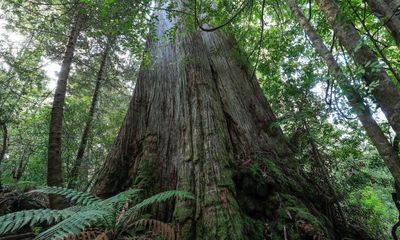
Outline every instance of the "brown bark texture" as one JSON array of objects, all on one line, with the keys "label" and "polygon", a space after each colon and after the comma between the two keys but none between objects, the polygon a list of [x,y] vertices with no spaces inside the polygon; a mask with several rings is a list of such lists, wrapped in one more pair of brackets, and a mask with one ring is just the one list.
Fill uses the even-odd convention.
[{"label": "brown bark texture", "polygon": [[111,44],[107,43],[104,50],[101,58],[100,65],[97,75],[96,79],[95,88],[93,92],[91,103],[88,115],[88,119],[85,125],[79,146],[76,158],[71,169],[69,179],[68,188],[74,188],[76,187],[79,174],[79,170],[82,164],[82,163],[90,132],[92,128],[93,120],[95,116],[97,108],[97,104],[102,84],[104,78],[104,74],[106,67],[107,59],[109,52]]},{"label": "brown bark texture", "polygon": [[[159,205],[153,210],[157,218],[176,223],[183,239],[268,239],[273,235],[279,239],[283,239],[283,231],[274,231],[277,225],[287,217],[279,220],[278,211],[288,204],[287,197],[293,195],[292,203],[296,201],[326,226],[326,232],[317,230],[306,233],[304,225],[291,228],[288,222],[288,230],[301,232],[302,238],[320,236],[335,239],[334,228],[323,214],[326,209],[314,204],[315,188],[298,173],[290,145],[279,128],[274,123],[276,119],[258,83],[247,66],[239,64],[238,58],[246,58],[235,46],[234,41],[220,32],[204,32],[185,29],[185,24],[180,23],[174,41],[167,40],[164,34],[176,24],[176,19],[168,18],[163,10],[156,15],[159,19],[156,30],[157,39],[152,39],[147,42],[147,50],[128,111],[119,133],[104,165],[94,185],[94,192],[101,197],[109,197],[130,187],[143,189],[146,195],[172,189],[177,189],[194,193],[195,201],[177,200]],[[269,163],[257,170],[257,176],[250,174],[250,167],[261,166],[262,161]],[[293,224],[295,217],[289,216]]]},{"label": "brown bark texture", "polygon": [[383,111],[388,121],[396,133],[396,134],[400,134],[400,94],[399,90],[392,81],[382,66],[379,66],[379,60],[375,54],[362,40],[360,35],[356,29],[346,17],[334,0],[316,0],[321,10],[325,15],[329,23],[333,28],[342,44],[350,54],[357,65],[365,69],[365,73],[363,77],[367,85],[371,87],[373,96]]},{"label": "brown bark texture", "polygon": [[352,109],[365,129],[372,142],[377,149],[389,170],[397,183],[400,183],[400,170],[399,166],[400,160],[395,150],[386,137],[373,117],[369,108],[364,103],[363,99],[357,91],[352,87],[350,82],[342,71],[339,65],[314,28],[301,11],[297,4],[292,0],[286,0],[286,2],[299,23],[306,33],[315,49],[325,62],[330,73],[335,79],[347,98]]},{"label": "brown bark texture", "polygon": [[376,17],[377,17],[381,20],[382,24],[386,27],[393,37],[398,47],[400,47],[400,0],[367,0],[368,4],[374,13]]},{"label": "brown bark texture", "polygon": [[[78,13],[75,18],[71,28],[62,63],[60,72],[58,77],[57,86],[55,91],[51,114],[48,147],[48,161],[47,182],[48,186],[62,186],[63,184],[61,150],[61,137],[64,106],[68,79],[77,40],[81,30],[85,18],[82,14]],[[62,198],[53,196],[50,196],[50,204],[52,208],[59,208],[63,206]]]}]

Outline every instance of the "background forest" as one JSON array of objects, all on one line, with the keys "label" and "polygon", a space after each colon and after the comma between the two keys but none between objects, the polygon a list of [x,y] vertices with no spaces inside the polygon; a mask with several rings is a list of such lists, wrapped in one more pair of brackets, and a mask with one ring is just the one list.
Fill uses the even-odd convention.
[{"label": "background forest", "polygon": [[[392,228],[399,220],[399,212],[392,197],[396,180],[400,180],[400,169],[398,159],[399,140],[395,134],[399,133],[398,96],[400,88],[400,1],[394,0],[261,0],[217,0],[189,1],[184,8],[174,1],[160,4],[152,1],[104,0],[0,0],[0,199],[13,191],[25,192],[42,185],[61,186],[85,192],[91,191],[124,120],[141,67],[151,65],[149,54],[145,49],[147,40],[154,38],[154,27],[157,21],[154,12],[164,10],[172,17],[179,16],[185,19],[181,24],[187,24],[190,32],[200,27],[204,31],[212,31],[210,25],[236,39],[235,44],[242,51],[233,53],[233,58],[250,69],[257,78],[277,118],[268,128],[281,127],[285,135],[297,150],[294,160],[316,185],[321,184],[321,194],[329,195],[347,221],[356,223],[374,239],[390,239]],[[342,13],[335,15],[344,28],[328,21],[333,18],[323,7],[330,2],[336,2]],[[61,137],[59,144],[61,148],[59,159],[61,176],[55,168],[57,162],[50,163],[52,144],[57,144],[57,136]],[[262,177],[265,169],[256,164],[249,164],[250,170]],[[175,39],[178,26],[173,26],[164,37],[170,41]],[[57,105],[57,98],[63,91],[59,84],[64,81],[65,98]],[[383,74],[390,83],[382,86],[378,80]],[[57,123],[56,108],[64,108]],[[352,33],[352,26],[359,37]],[[64,69],[69,60],[71,66]]]}]

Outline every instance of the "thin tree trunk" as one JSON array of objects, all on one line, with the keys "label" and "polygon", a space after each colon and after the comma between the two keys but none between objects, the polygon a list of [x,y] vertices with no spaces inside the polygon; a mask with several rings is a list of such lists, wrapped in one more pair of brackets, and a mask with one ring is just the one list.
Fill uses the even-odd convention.
[{"label": "thin tree trunk", "polygon": [[[152,61],[143,61],[128,112],[117,137],[105,163],[94,184],[94,192],[101,197],[107,197],[131,187],[142,188],[147,195],[170,189],[177,189],[192,192],[195,196],[195,201],[186,201],[178,200],[157,206],[156,217],[177,223],[183,239],[265,239],[250,234],[248,228],[256,227],[252,223],[244,224],[249,219],[257,219],[262,226],[275,224],[274,217],[281,204],[278,192],[286,190],[292,193],[303,189],[296,185],[300,180],[291,180],[289,184],[277,183],[279,177],[266,177],[271,185],[264,185],[247,174],[246,170],[249,163],[259,164],[262,160],[270,162],[273,166],[264,168],[268,175],[275,164],[283,171],[281,176],[292,178],[295,174],[284,172],[295,167],[295,162],[291,160],[293,153],[280,128],[272,125],[276,119],[258,83],[246,66],[239,64],[233,56],[243,56],[240,52],[232,54],[236,50],[231,39],[218,32],[187,31],[182,23],[177,30],[175,41],[165,41],[164,34],[175,25],[177,20],[168,18],[163,10],[156,15],[159,20],[156,30],[157,40],[148,40],[146,56]],[[283,232],[274,232],[277,239],[282,239]],[[309,209],[314,209],[312,201],[308,200]],[[303,192],[299,195],[311,197]],[[312,184],[303,188],[312,188]]]},{"label": "thin tree trunk", "polygon": [[72,167],[69,178],[68,188],[75,188],[77,183],[79,172],[79,168],[81,167],[87,144],[94,117],[96,113],[98,100],[106,66],[107,59],[109,52],[111,43],[109,41],[106,46],[102,55],[101,60],[100,67],[97,74],[95,88],[92,97],[91,105],[89,111],[88,119],[85,126],[80,143],[78,150],[77,155]]},{"label": "thin tree trunk", "polygon": [[353,58],[356,64],[365,69],[364,79],[367,85],[371,87],[373,95],[379,105],[382,109],[385,115],[396,134],[400,134],[400,92],[391,80],[383,67],[375,68],[380,62],[374,53],[362,40],[360,35],[353,25],[347,20],[344,14],[334,0],[316,0],[317,3],[329,22],[336,32],[339,39]]},{"label": "thin tree trunk", "polygon": [[[69,37],[60,71],[52,107],[50,125],[48,147],[48,161],[47,184],[50,186],[63,186],[63,178],[61,154],[61,137],[64,106],[68,79],[77,40],[84,22],[84,17],[82,14],[78,13],[75,18],[70,32]],[[61,208],[65,204],[61,197],[50,196],[50,206],[53,208]]]},{"label": "thin tree trunk", "polygon": [[362,98],[352,86],[329,50],[325,45],[320,37],[314,28],[309,22],[301,11],[296,3],[292,0],[285,0],[295,17],[306,33],[314,47],[319,54],[323,59],[328,67],[329,71],[336,80],[343,91],[350,105],[365,129],[372,142],[377,149],[389,170],[397,183],[400,183],[400,170],[399,166],[400,160],[392,146],[373,117],[368,107],[364,103]]},{"label": "thin tree trunk", "polygon": [[2,189],[2,178],[3,168],[2,164],[5,157],[5,156],[7,149],[8,132],[6,124],[2,124],[1,126],[2,130],[2,144],[0,154],[0,189]]},{"label": "thin tree trunk", "polygon": [[400,47],[400,0],[367,0],[368,4],[374,13],[376,17],[377,17],[381,20],[382,24],[386,27],[393,37],[398,47]]},{"label": "thin tree trunk", "polygon": [[26,153],[25,149],[24,151],[18,165],[14,168],[13,173],[13,179],[18,182],[21,178],[24,172],[29,161],[30,155],[31,155],[31,151],[30,149],[28,153]]}]

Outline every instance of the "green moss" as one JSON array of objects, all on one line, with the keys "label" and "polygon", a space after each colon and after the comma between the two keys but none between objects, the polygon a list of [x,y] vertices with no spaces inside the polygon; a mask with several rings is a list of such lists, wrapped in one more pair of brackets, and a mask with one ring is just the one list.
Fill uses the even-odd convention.
[{"label": "green moss", "polygon": [[233,172],[231,170],[227,169],[223,169],[222,172],[222,174],[220,182],[218,183],[218,187],[225,187],[232,191],[234,191],[235,187],[233,179]]},{"label": "green moss", "polygon": [[178,203],[177,207],[175,208],[174,215],[174,219],[176,223],[180,225],[180,232],[179,232],[182,239],[193,239],[192,219],[194,216],[194,208],[189,206],[185,206],[181,204]]},{"label": "green moss", "polygon": [[154,167],[153,160],[155,159],[148,155],[147,156],[142,158],[139,164],[135,178],[134,185],[137,188],[143,189],[147,189],[150,187],[148,186],[152,186],[157,182],[158,174],[158,169]]},{"label": "green moss", "polygon": [[[312,214],[304,204],[298,199],[294,196],[289,194],[281,194],[282,201],[284,202],[285,206],[284,208],[281,208],[277,211],[278,215],[277,221],[275,227],[276,231],[279,232],[285,231],[291,239],[301,239],[303,234],[322,235],[327,236],[327,230],[323,224],[323,220]],[[305,224],[303,226],[307,225],[307,229],[302,228],[301,222]]]},{"label": "green moss", "polygon": [[272,176],[278,179],[281,179],[285,176],[282,171],[281,171],[273,160],[265,159],[265,158],[260,160],[262,165],[266,167],[268,173]]},{"label": "green moss", "polygon": [[175,207],[174,216],[175,220],[178,222],[183,222],[190,218],[192,218],[194,214],[194,209],[190,207],[180,206],[176,208]]},{"label": "green moss", "polygon": [[265,223],[263,221],[246,216],[243,217],[243,222],[244,234],[247,236],[251,236],[251,239],[254,240],[263,240],[264,238]]},{"label": "green moss", "polygon": [[203,217],[197,225],[198,229],[196,229],[197,239],[219,239],[223,240],[236,239],[244,239],[243,230],[243,224],[242,219],[240,215],[240,210],[238,205],[235,199],[227,191],[224,195],[223,190],[216,194],[205,195],[204,206],[208,210],[204,213]]},{"label": "green moss", "polygon": [[308,183],[306,181],[299,173],[294,170],[290,168],[285,169],[285,172],[282,171],[278,165],[274,160],[263,158],[259,158],[256,163],[259,169],[258,171],[261,171],[261,169],[265,170],[267,175],[269,176],[287,189],[292,189],[296,190],[299,194],[304,192],[304,190],[303,186],[307,186]]},{"label": "green moss", "polygon": [[259,183],[265,183],[267,180],[267,178],[272,179],[282,184],[288,181],[285,181],[285,175],[272,160],[261,158],[263,159],[258,159],[247,166],[246,172]]},{"label": "green moss", "polygon": [[301,207],[289,207],[287,208],[289,212],[294,213],[296,219],[301,219],[306,221],[306,222],[311,224],[319,228],[324,228],[324,226],[318,218],[311,214],[308,210],[308,209]]}]

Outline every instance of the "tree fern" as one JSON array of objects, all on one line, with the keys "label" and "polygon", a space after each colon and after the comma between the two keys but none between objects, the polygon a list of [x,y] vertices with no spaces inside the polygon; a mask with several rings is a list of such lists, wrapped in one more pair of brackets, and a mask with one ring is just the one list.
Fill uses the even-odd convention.
[{"label": "tree fern", "polygon": [[39,240],[62,239],[70,234],[74,235],[78,235],[85,229],[92,226],[101,221],[103,217],[110,213],[106,211],[96,210],[87,210],[89,211],[78,212],[70,217],[60,222],[54,226],[43,232],[39,234],[35,239]]},{"label": "tree fern", "polygon": [[32,226],[40,223],[47,222],[48,224],[52,224],[59,221],[70,217],[76,213],[76,208],[66,208],[68,209],[58,210],[44,209],[30,210],[22,211],[9,214],[0,217],[0,235],[18,230],[24,226],[28,225]]},{"label": "tree fern", "polygon": [[103,200],[96,204],[102,207],[119,205],[121,204],[120,208],[128,199],[129,199],[133,197],[139,192],[142,191],[139,189],[129,189],[129,190],[122,192],[114,196],[107,199]]},{"label": "tree fern", "polygon": [[126,210],[126,215],[129,215],[136,211],[141,210],[139,209],[145,208],[156,203],[164,202],[165,201],[172,198],[177,197],[183,199],[194,199],[192,195],[189,193],[181,191],[171,190],[173,191],[168,191],[157,194],[150,197],[137,204],[132,207],[127,211]]},{"label": "tree fern", "polygon": [[114,235],[123,234],[127,227],[136,227],[139,225],[143,225],[153,231],[165,236],[168,239],[176,238],[175,232],[171,226],[156,220],[136,220],[140,214],[139,211],[153,204],[165,201],[172,198],[176,197],[184,199],[193,199],[192,195],[186,192],[178,191],[169,191],[157,194],[129,207],[131,202],[136,202],[133,199],[140,190],[136,189],[131,189],[104,200],[99,199],[89,194],[69,189],[57,187],[42,187],[33,191],[51,194],[57,194],[65,197],[77,206],[59,210],[42,209],[36,210],[27,210],[9,214],[0,217],[0,235],[15,231],[27,225],[32,226],[46,221],[49,225],[58,223],[36,236],[36,239],[40,240],[51,239],[74,239],[74,236],[84,236],[86,237],[94,233],[87,229],[98,228],[103,229],[101,236],[107,237],[104,233],[108,232]]},{"label": "tree fern", "polygon": [[84,205],[89,205],[97,202],[101,202],[101,200],[88,193],[76,191],[76,190],[59,187],[39,187],[38,189],[31,191],[34,192],[39,192],[49,194],[54,194],[62,196],[66,198],[72,202],[70,203],[86,206]]}]

